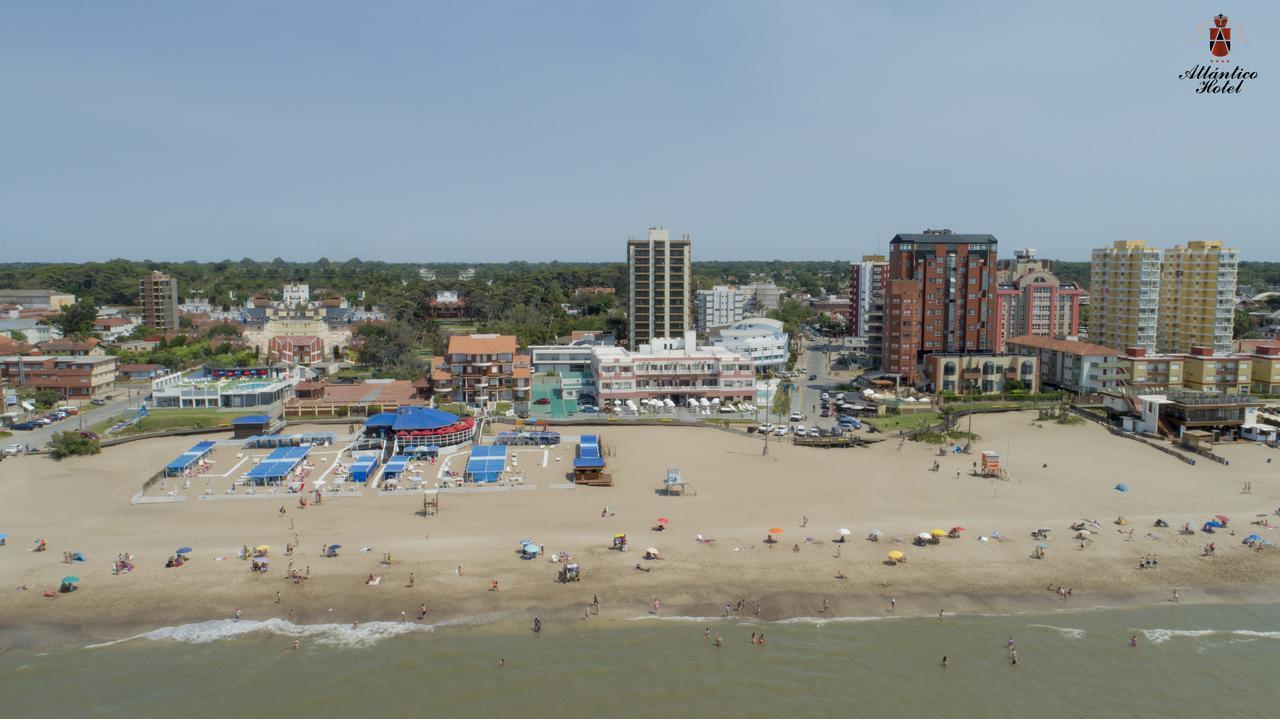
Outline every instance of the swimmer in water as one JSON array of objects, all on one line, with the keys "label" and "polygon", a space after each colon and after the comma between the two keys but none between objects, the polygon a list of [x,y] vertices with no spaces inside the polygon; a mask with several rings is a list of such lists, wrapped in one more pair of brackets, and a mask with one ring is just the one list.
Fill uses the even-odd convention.
[{"label": "swimmer in water", "polygon": [[949,666],[949,662],[947,654],[942,657],[941,665],[945,668]]},{"label": "swimmer in water", "polygon": [[1137,639],[1136,635],[1131,635],[1129,643],[1131,647],[1137,647]]},{"label": "swimmer in water", "polygon": [[292,643],[292,649],[296,651],[297,650],[299,649],[300,644],[299,640],[295,639]]},{"label": "swimmer in water", "polygon": [[717,634],[714,640],[714,644],[717,648],[722,646],[722,639],[721,635]]}]

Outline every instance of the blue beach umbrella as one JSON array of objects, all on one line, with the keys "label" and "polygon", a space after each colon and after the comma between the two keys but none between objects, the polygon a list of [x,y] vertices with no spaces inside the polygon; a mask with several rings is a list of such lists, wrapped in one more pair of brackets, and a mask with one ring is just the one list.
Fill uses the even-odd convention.
[{"label": "blue beach umbrella", "polygon": [[332,544],[327,547],[331,550],[341,549],[342,545],[336,544]]},{"label": "blue beach umbrella", "polygon": [[75,584],[81,581],[78,576],[65,576],[61,581],[66,584]]},{"label": "blue beach umbrella", "polygon": [[193,552],[192,548],[188,547],[183,547],[176,550],[175,554],[187,554]]},{"label": "blue beach umbrella", "polygon": [[1247,544],[1252,542],[1256,542],[1263,541],[1263,539],[1260,535],[1256,534],[1252,534],[1244,539],[1242,543]]},{"label": "blue beach umbrella", "polygon": [[0,533],[0,539],[7,539],[8,535],[4,533]]},{"label": "blue beach umbrella", "polygon": [[1124,483],[1119,484],[1115,485],[1114,490],[1121,492],[1127,492],[1129,489],[1128,485]]},{"label": "blue beach umbrella", "polygon": [[1210,520],[1212,521],[1206,522],[1206,526],[1216,528],[1224,528],[1225,526],[1223,523],[1217,520]]}]

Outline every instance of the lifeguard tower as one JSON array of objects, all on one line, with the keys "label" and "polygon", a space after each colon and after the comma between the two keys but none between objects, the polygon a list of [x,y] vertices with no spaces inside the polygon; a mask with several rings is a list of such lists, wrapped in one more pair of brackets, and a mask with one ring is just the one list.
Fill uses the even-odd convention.
[{"label": "lifeguard tower", "polygon": [[980,476],[1001,479],[1007,479],[1007,473],[1002,464],[1000,456],[996,451],[984,451],[981,453]]}]

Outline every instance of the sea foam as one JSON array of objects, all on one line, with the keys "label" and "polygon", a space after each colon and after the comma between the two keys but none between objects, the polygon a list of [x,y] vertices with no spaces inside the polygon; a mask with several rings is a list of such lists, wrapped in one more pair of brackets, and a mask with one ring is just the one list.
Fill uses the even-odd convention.
[{"label": "sea foam", "polygon": [[413,633],[433,631],[436,625],[427,624],[378,621],[356,625],[331,623],[327,624],[295,624],[286,620],[275,618],[264,620],[215,620],[161,628],[120,640],[90,645],[85,648],[99,648],[135,640],[172,641],[201,644],[246,637],[257,633],[310,641],[322,645],[349,648],[363,648],[372,646],[382,640]]}]

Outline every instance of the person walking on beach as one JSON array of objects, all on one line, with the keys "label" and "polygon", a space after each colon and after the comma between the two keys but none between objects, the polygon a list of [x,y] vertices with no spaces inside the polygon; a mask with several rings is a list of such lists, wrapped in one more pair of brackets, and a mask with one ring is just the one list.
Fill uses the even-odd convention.
[{"label": "person walking on beach", "polygon": [[279,590],[275,594],[275,598],[274,602],[277,606],[281,603],[281,594]]},{"label": "person walking on beach", "polygon": [[891,597],[890,604],[891,604],[890,613],[893,614],[896,612],[896,597]]},{"label": "person walking on beach", "polygon": [[407,623],[407,614],[403,609],[401,612],[400,619],[400,623],[403,624]]},{"label": "person walking on beach", "polygon": [[938,616],[938,621],[940,622],[943,620],[944,610],[945,609],[940,609]]},{"label": "person walking on beach", "polygon": [[1174,588],[1172,592],[1172,599],[1174,603],[1179,603],[1179,592],[1177,588]]},{"label": "person walking on beach", "polygon": [[421,620],[426,618],[428,612],[427,607],[424,602],[421,605],[419,619]]},{"label": "person walking on beach", "polygon": [[533,632],[536,634],[540,634],[542,626],[541,619],[535,616],[533,623]]},{"label": "person walking on beach", "polygon": [[660,611],[660,601],[656,597],[653,601],[653,610],[652,610],[655,615],[658,615]]},{"label": "person walking on beach", "polygon": [[597,594],[593,593],[593,596],[591,604],[593,614],[599,615],[599,602]]},{"label": "person walking on beach", "polygon": [[415,584],[416,579],[415,575],[412,571],[409,576],[408,585],[409,588],[413,588]]},{"label": "person walking on beach", "polygon": [[828,614],[830,610],[829,599],[825,597],[822,602],[822,607],[820,611],[823,614]]},{"label": "person walking on beach", "polygon": [[235,621],[239,621],[241,619],[241,615],[242,613],[240,608],[236,608],[235,611],[234,615],[235,617]]}]

